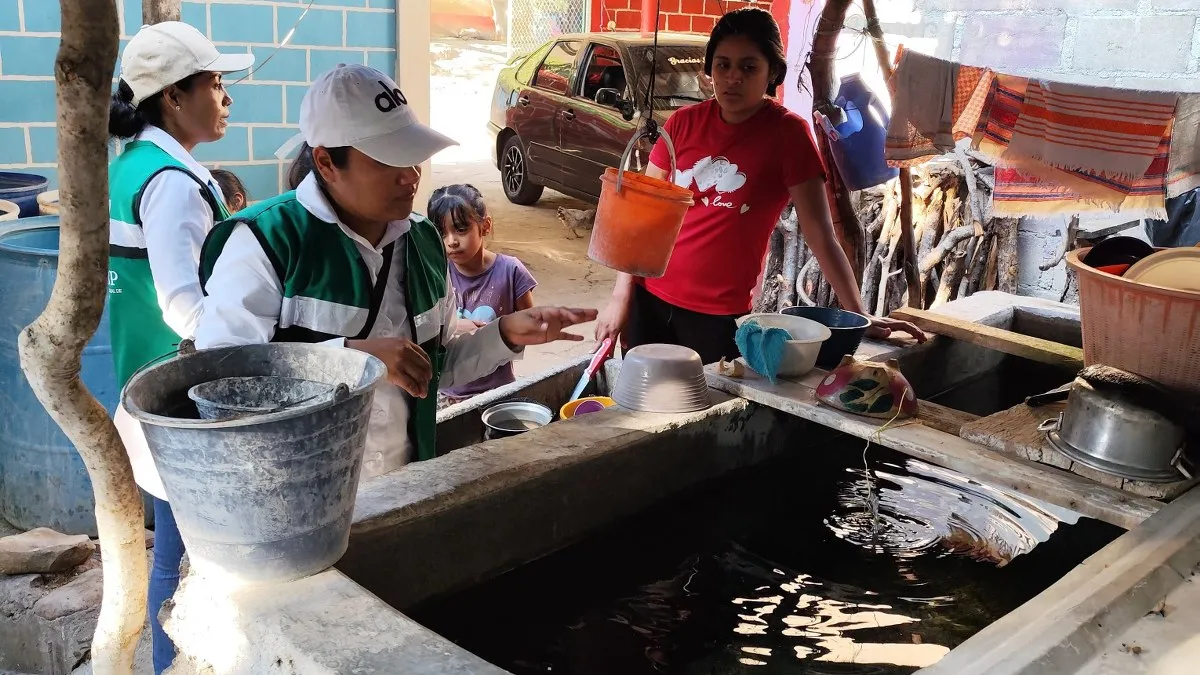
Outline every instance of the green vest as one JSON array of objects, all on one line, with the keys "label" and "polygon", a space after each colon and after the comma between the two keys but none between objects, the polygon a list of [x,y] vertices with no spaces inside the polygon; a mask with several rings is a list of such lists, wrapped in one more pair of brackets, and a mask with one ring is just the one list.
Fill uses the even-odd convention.
[{"label": "green vest", "polygon": [[[200,277],[202,286],[206,286],[226,242],[239,224],[246,224],[263,248],[283,288],[280,318],[272,341],[316,343],[336,338],[367,339],[376,320],[387,284],[403,283],[411,338],[430,355],[434,370],[428,392],[436,392],[447,352],[442,343],[441,313],[445,302],[450,301],[447,260],[439,231],[429,220],[413,214],[410,232],[403,238],[401,251],[395,241],[384,248],[384,263],[375,282],[353,241],[335,224],[319,220],[298,201],[293,190],[239,212],[237,217],[218,224],[208,235],[201,252]],[[422,399],[412,398],[407,430],[419,461],[436,457],[436,394]],[[393,255],[405,255],[405,280],[389,279]]]},{"label": "green vest", "polygon": [[149,141],[132,141],[109,167],[110,205],[110,247],[108,289],[108,305],[114,364],[119,385],[123,388],[137,370],[151,361],[176,351],[181,338],[164,322],[149,263],[140,213],[142,195],[149,182],[163,171],[180,171],[194,180],[217,220],[227,219],[229,214],[207,185],[167,152]]}]

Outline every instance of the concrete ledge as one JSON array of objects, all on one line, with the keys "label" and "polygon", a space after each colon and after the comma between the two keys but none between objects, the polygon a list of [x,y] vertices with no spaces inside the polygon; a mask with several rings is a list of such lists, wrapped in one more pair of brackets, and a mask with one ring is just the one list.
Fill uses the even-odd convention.
[{"label": "concrete ledge", "polygon": [[615,519],[635,513],[690,486],[758,462],[784,450],[804,421],[713,391],[715,404],[709,410],[681,415],[658,415],[613,409],[562,422],[515,437],[483,443],[370,480],[360,488],[349,550],[337,568],[392,605],[404,609],[437,595],[468,587],[567,545]]},{"label": "concrete ledge", "polygon": [[400,614],[338,572],[332,570],[293,583],[244,588],[227,595],[227,588],[197,575],[186,576],[175,596],[173,610],[165,626],[181,655],[167,672],[173,675],[232,675],[275,673],[294,675],[342,675],[352,673],[403,673],[407,675],[501,675],[507,673]]},{"label": "concrete ledge", "polygon": [[1174,589],[1187,580],[1200,561],[1200,490],[1193,489],[1084,561],[1056,584],[963,643],[936,665],[919,671],[925,675],[960,675],[964,673],[995,675],[1027,675],[1076,672],[1102,651],[1108,643],[1148,613]]}]

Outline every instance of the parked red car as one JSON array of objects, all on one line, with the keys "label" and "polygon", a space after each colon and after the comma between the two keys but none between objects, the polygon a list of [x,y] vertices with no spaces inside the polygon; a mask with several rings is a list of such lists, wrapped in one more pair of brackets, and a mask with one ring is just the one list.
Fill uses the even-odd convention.
[{"label": "parked red car", "polygon": [[[661,124],[677,108],[706,100],[711,94],[702,76],[706,40],[705,36],[660,32],[656,53],[651,35],[609,32],[560,35],[526,56],[514,57],[498,75],[488,127],[493,137],[493,161],[501,173],[505,195],[514,203],[528,205],[538,201],[545,186],[594,203],[600,196],[600,177],[607,167],[616,167],[630,139],[646,114],[652,58],[656,58],[653,93],[654,118]],[[629,168],[639,171],[644,168],[650,144],[642,142],[631,158]]]}]

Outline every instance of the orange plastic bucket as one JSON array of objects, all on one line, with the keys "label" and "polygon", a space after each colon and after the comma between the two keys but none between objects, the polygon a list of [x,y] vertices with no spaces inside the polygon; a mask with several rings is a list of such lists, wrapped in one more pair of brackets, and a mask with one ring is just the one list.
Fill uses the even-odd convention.
[{"label": "orange plastic bucket", "polygon": [[[687,209],[693,205],[692,191],[671,182],[609,167],[601,178],[602,188],[588,251],[589,258],[609,268],[641,277],[656,278],[664,274]],[[660,131],[666,140],[671,157],[670,175],[674,175],[675,163],[673,146],[664,131]],[[643,133],[631,140],[621,163],[623,167],[634,144]]]}]

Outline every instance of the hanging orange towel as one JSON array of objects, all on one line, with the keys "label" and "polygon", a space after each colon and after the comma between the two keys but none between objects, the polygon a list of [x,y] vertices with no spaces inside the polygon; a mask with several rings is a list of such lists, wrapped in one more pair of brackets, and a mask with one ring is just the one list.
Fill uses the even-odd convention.
[{"label": "hanging orange towel", "polygon": [[1018,121],[1025,107],[1025,96],[1029,83],[1026,78],[997,73],[991,84],[987,103],[976,128],[973,145],[978,151],[996,163],[993,214],[1008,217],[1114,211],[1134,217],[1165,218],[1165,175],[1170,144],[1170,127],[1159,140],[1154,157],[1139,177],[1105,175],[1080,169],[1064,170],[1027,157],[1017,156],[1010,148]]},{"label": "hanging orange towel", "polygon": [[1173,93],[1137,91],[1030,80],[1011,141],[1002,159],[1031,159],[1065,170],[1079,169],[1101,176],[1134,179],[1144,176],[1159,153],[1160,141],[1167,135],[1173,119],[1178,95]]},{"label": "hanging orange towel", "polygon": [[991,83],[987,102],[982,115],[979,119],[973,141],[973,147],[994,163],[999,163],[1012,138],[1017,119],[1024,104],[1024,98],[1028,83],[1026,78],[1006,74],[996,73]]},{"label": "hanging orange towel", "polygon": [[1109,211],[1135,218],[1166,219],[1166,196],[1165,183],[1170,147],[1170,135],[1161,139],[1155,157],[1144,175],[1136,178],[1107,176],[1080,170],[1066,171],[1031,160],[1012,162],[997,166],[995,170],[995,187],[993,193],[993,212],[996,216],[1015,217],[1030,215],[1074,214],[1088,212]]}]

